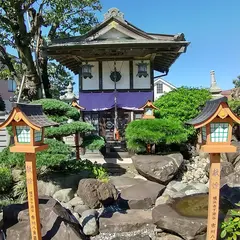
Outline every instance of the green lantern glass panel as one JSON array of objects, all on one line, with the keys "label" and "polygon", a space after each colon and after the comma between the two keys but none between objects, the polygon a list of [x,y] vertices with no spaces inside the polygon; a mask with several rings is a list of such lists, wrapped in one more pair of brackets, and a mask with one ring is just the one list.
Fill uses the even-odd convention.
[{"label": "green lantern glass panel", "polygon": [[202,140],[205,141],[206,141],[207,137],[206,132],[206,127],[202,127],[201,132],[202,130]]},{"label": "green lantern glass panel", "polygon": [[145,108],[145,115],[149,116],[153,115],[153,109],[151,108]]},{"label": "green lantern glass panel", "polygon": [[42,140],[42,131],[40,130],[41,131],[34,130],[35,140],[35,142],[41,142]]},{"label": "green lantern glass panel", "polygon": [[30,143],[30,127],[28,126],[16,126],[16,130],[17,140],[19,143]]},{"label": "green lantern glass panel", "polygon": [[210,126],[210,136],[211,142],[227,142],[228,140],[228,136],[229,124],[227,123],[211,123]]}]

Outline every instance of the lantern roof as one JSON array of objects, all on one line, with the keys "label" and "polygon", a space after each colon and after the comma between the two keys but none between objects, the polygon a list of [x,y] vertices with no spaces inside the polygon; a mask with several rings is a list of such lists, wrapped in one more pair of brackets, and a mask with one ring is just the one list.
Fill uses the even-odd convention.
[{"label": "lantern roof", "polygon": [[154,106],[151,100],[148,100],[145,105],[144,105],[141,107],[139,108],[142,109],[146,108],[146,107],[155,109],[156,110],[160,110],[155,106]]},{"label": "lantern roof", "polygon": [[192,125],[194,125],[195,128],[199,128],[207,124],[212,121],[212,120],[218,116],[223,119],[228,116],[230,116],[235,122],[240,123],[240,121],[239,117],[234,114],[229,107],[227,101],[228,101],[227,97],[219,97],[221,98],[214,99],[207,101],[207,102],[201,113],[195,118],[188,121],[187,124]]},{"label": "lantern roof", "polygon": [[80,110],[85,110],[85,108],[81,106],[77,103],[76,99],[72,101],[71,106],[76,108]]},{"label": "lantern roof", "polygon": [[7,119],[6,121],[1,124],[0,123],[0,128],[6,127],[10,125],[11,125],[12,120],[18,122],[22,120],[23,121],[28,125],[33,128],[37,130],[44,127],[55,126],[59,124],[51,120],[44,114],[42,109],[42,105],[38,104],[31,104],[15,103],[15,105],[11,113]]}]

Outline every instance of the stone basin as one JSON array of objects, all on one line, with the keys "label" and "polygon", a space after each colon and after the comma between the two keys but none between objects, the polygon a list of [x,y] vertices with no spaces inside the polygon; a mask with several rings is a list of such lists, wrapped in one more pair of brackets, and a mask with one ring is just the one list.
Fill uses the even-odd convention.
[{"label": "stone basin", "polygon": [[[205,194],[197,194],[175,199],[174,200],[171,204],[171,206],[179,215],[188,217],[199,218],[205,218],[206,220],[208,213],[208,194],[203,193]],[[234,205],[224,197],[220,197],[220,208],[219,213],[220,217],[226,214],[229,209],[234,208]]]},{"label": "stone basin", "polygon": [[[153,223],[159,228],[176,234],[187,240],[200,239],[206,239],[205,235],[207,228],[208,201],[208,194],[204,193],[202,194],[197,194],[193,195],[185,196],[181,198],[172,199],[171,203],[163,204],[159,205],[154,208],[152,212]],[[234,208],[234,204],[224,197],[220,197],[220,207],[219,218],[220,222],[223,220],[228,210]]]}]

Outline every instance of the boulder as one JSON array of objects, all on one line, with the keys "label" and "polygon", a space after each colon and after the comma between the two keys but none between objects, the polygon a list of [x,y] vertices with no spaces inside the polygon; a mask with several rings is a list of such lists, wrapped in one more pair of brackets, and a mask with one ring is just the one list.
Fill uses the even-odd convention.
[{"label": "boulder", "polygon": [[38,195],[41,196],[48,196],[52,197],[54,194],[56,192],[62,189],[61,188],[61,187],[55,183],[50,181],[51,182],[46,182],[42,180],[39,180],[38,183]]},{"label": "boulder", "polygon": [[140,183],[144,183],[145,181],[145,180],[138,178],[133,178],[126,176],[111,176],[109,182],[113,184],[116,188],[117,190],[121,191],[121,190],[132,186]]},{"label": "boulder", "polygon": [[77,196],[75,197],[67,203],[73,207],[77,206],[78,205],[84,205],[84,204],[81,198]]},{"label": "boulder", "polygon": [[165,186],[154,182],[146,181],[145,182],[138,184],[132,186],[128,188],[122,190],[121,195],[121,200],[122,200],[127,203],[128,207],[131,209],[148,209],[152,207],[155,203],[157,197],[161,195],[165,188]]},{"label": "boulder", "polygon": [[53,198],[61,202],[65,202],[66,203],[70,201],[72,198],[73,200],[74,195],[74,191],[70,188],[66,189],[62,189],[54,193]]},{"label": "boulder", "polygon": [[77,192],[78,196],[82,199],[85,204],[91,208],[98,208],[102,206],[106,206],[110,205],[117,199],[118,195],[116,188],[110,183],[105,183],[101,182],[96,179],[82,179],[79,183],[78,189]]},{"label": "boulder", "polygon": [[230,187],[240,187],[240,173],[238,172],[234,172],[225,177],[221,179],[221,186],[224,186],[226,184]]},{"label": "boulder", "polygon": [[163,234],[163,236],[159,236],[155,238],[157,239],[154,240],[182,240],[182,238],[178,236],[170,234],[165,234],[167,233]]},{"label": "boulder", "polygon": [[168,204],[163,204],[155,207],[152,212],[153,223],[157,225],[157,227],[167,231],[167,232],[171,232],[181,236],[183,239],[190,240],[196,239],[196,236],[206,232],[207,226],[207,219],[203,218],[191,217],[187,217],[180,214],[170,205]]},{"label": "boulder", "polygon": [[[234,168],[232,164],[233,163],[227,162],[221,162],[221,171],[220,175],[222,179],[223,178],[229,175],[234,172]],[[210,167],[210,164],[207,164],[206,169],[206,170],[209,176]]]},{"label": "boulder", "polygon": [[156,199],[155,206],[157,206],[163,204],[171,203],[172,202],[172,198],[168,195],[164,195],[166,196],[161,196]]},{"label": "boulder", "polygon": [[239,158],[240,152],[240,142],[233,141],[232,144],[233,145],[237,147],[237,151],[233,153],[226,153],[227,158],[230,163],[234,164],[234,163],[237,158],[238,156]]},{"label": "boulder", "polygon": [[[81,227],[75,218],[54,199],[48,200],[44,198],[42,202],[40,198],[40,218],[42,226],[42,233],[43,239],[52,240],[87,240],[88,238],[84,235]],[[6,229],[7,239],[22,240],[31,240],[30,232],[29,219],[23,219],[20,221],[18,220],[20,212],[24,212],[21,216],[28,216],[28,211],[27,204],[25,203],[23,204],[16,204],[8,206],[3,212],[4,216],[4,228]]]},{"label": "boulder", "polygon": [[80,223],[83,228],[84,235],[85,234],[89,236],[93,236],[97,235],[99,231],[98,229],[98,225],[97,220],[98,212],[95,210],[91,209],[83,212],[81,217],[80,219]]},{"label": "boulder", "polygon": [[240,172],[240,161],[239,161],[235,164],[234,169],[235,172]]},{"label": "boulder", "polygon": [[129,236],[130,237],[123,236],[119,236],[112,239],[113,240],[151,240],[151,238],[149,236],[145,235],[141,235],[137,234],[139,235]]},{"label": "boulder", "polygon": [[130,232],[139,230],[144,229],[153,229],[154,227],[152,223],[152,221],[151,210],[140,210],[130,209],[132,210],[128,210],[120,212],[104,212],[100,215],[99,220],[99,231],[102,233],[115,233]]},{"label": "boulder", "polygon": [[82,215],[83,212],[90,209],[87,205],[78,205],[74,207],[74,212],[79,213],[77,214]]},{"label": "boulder", "polygon": [[165,156],[153,155],[135,155],[132,157],[133,163],[136,169],[139,173],[140,174],[146,178],[151,181],[157,182],[165,185],[174,178],[174,177],[183,163],[183,156],[179,153],[175,153],[177,154],[163,155]]}]

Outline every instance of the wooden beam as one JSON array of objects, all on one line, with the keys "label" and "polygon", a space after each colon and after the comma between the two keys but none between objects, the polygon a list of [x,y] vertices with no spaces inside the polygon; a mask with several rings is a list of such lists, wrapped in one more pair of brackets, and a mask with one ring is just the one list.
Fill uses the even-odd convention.
[{"label": "wooden beam", "polygon": [[133,62],[131,59],[129,62],[129,67],[130,81],[130,89],[133,89],[134,88],[133,81]]},{"label": "wooden beam", "polygon": [[99,61],[99,90],[102,90],[103,86],[103,72],[102,65],[102,61]]}]

